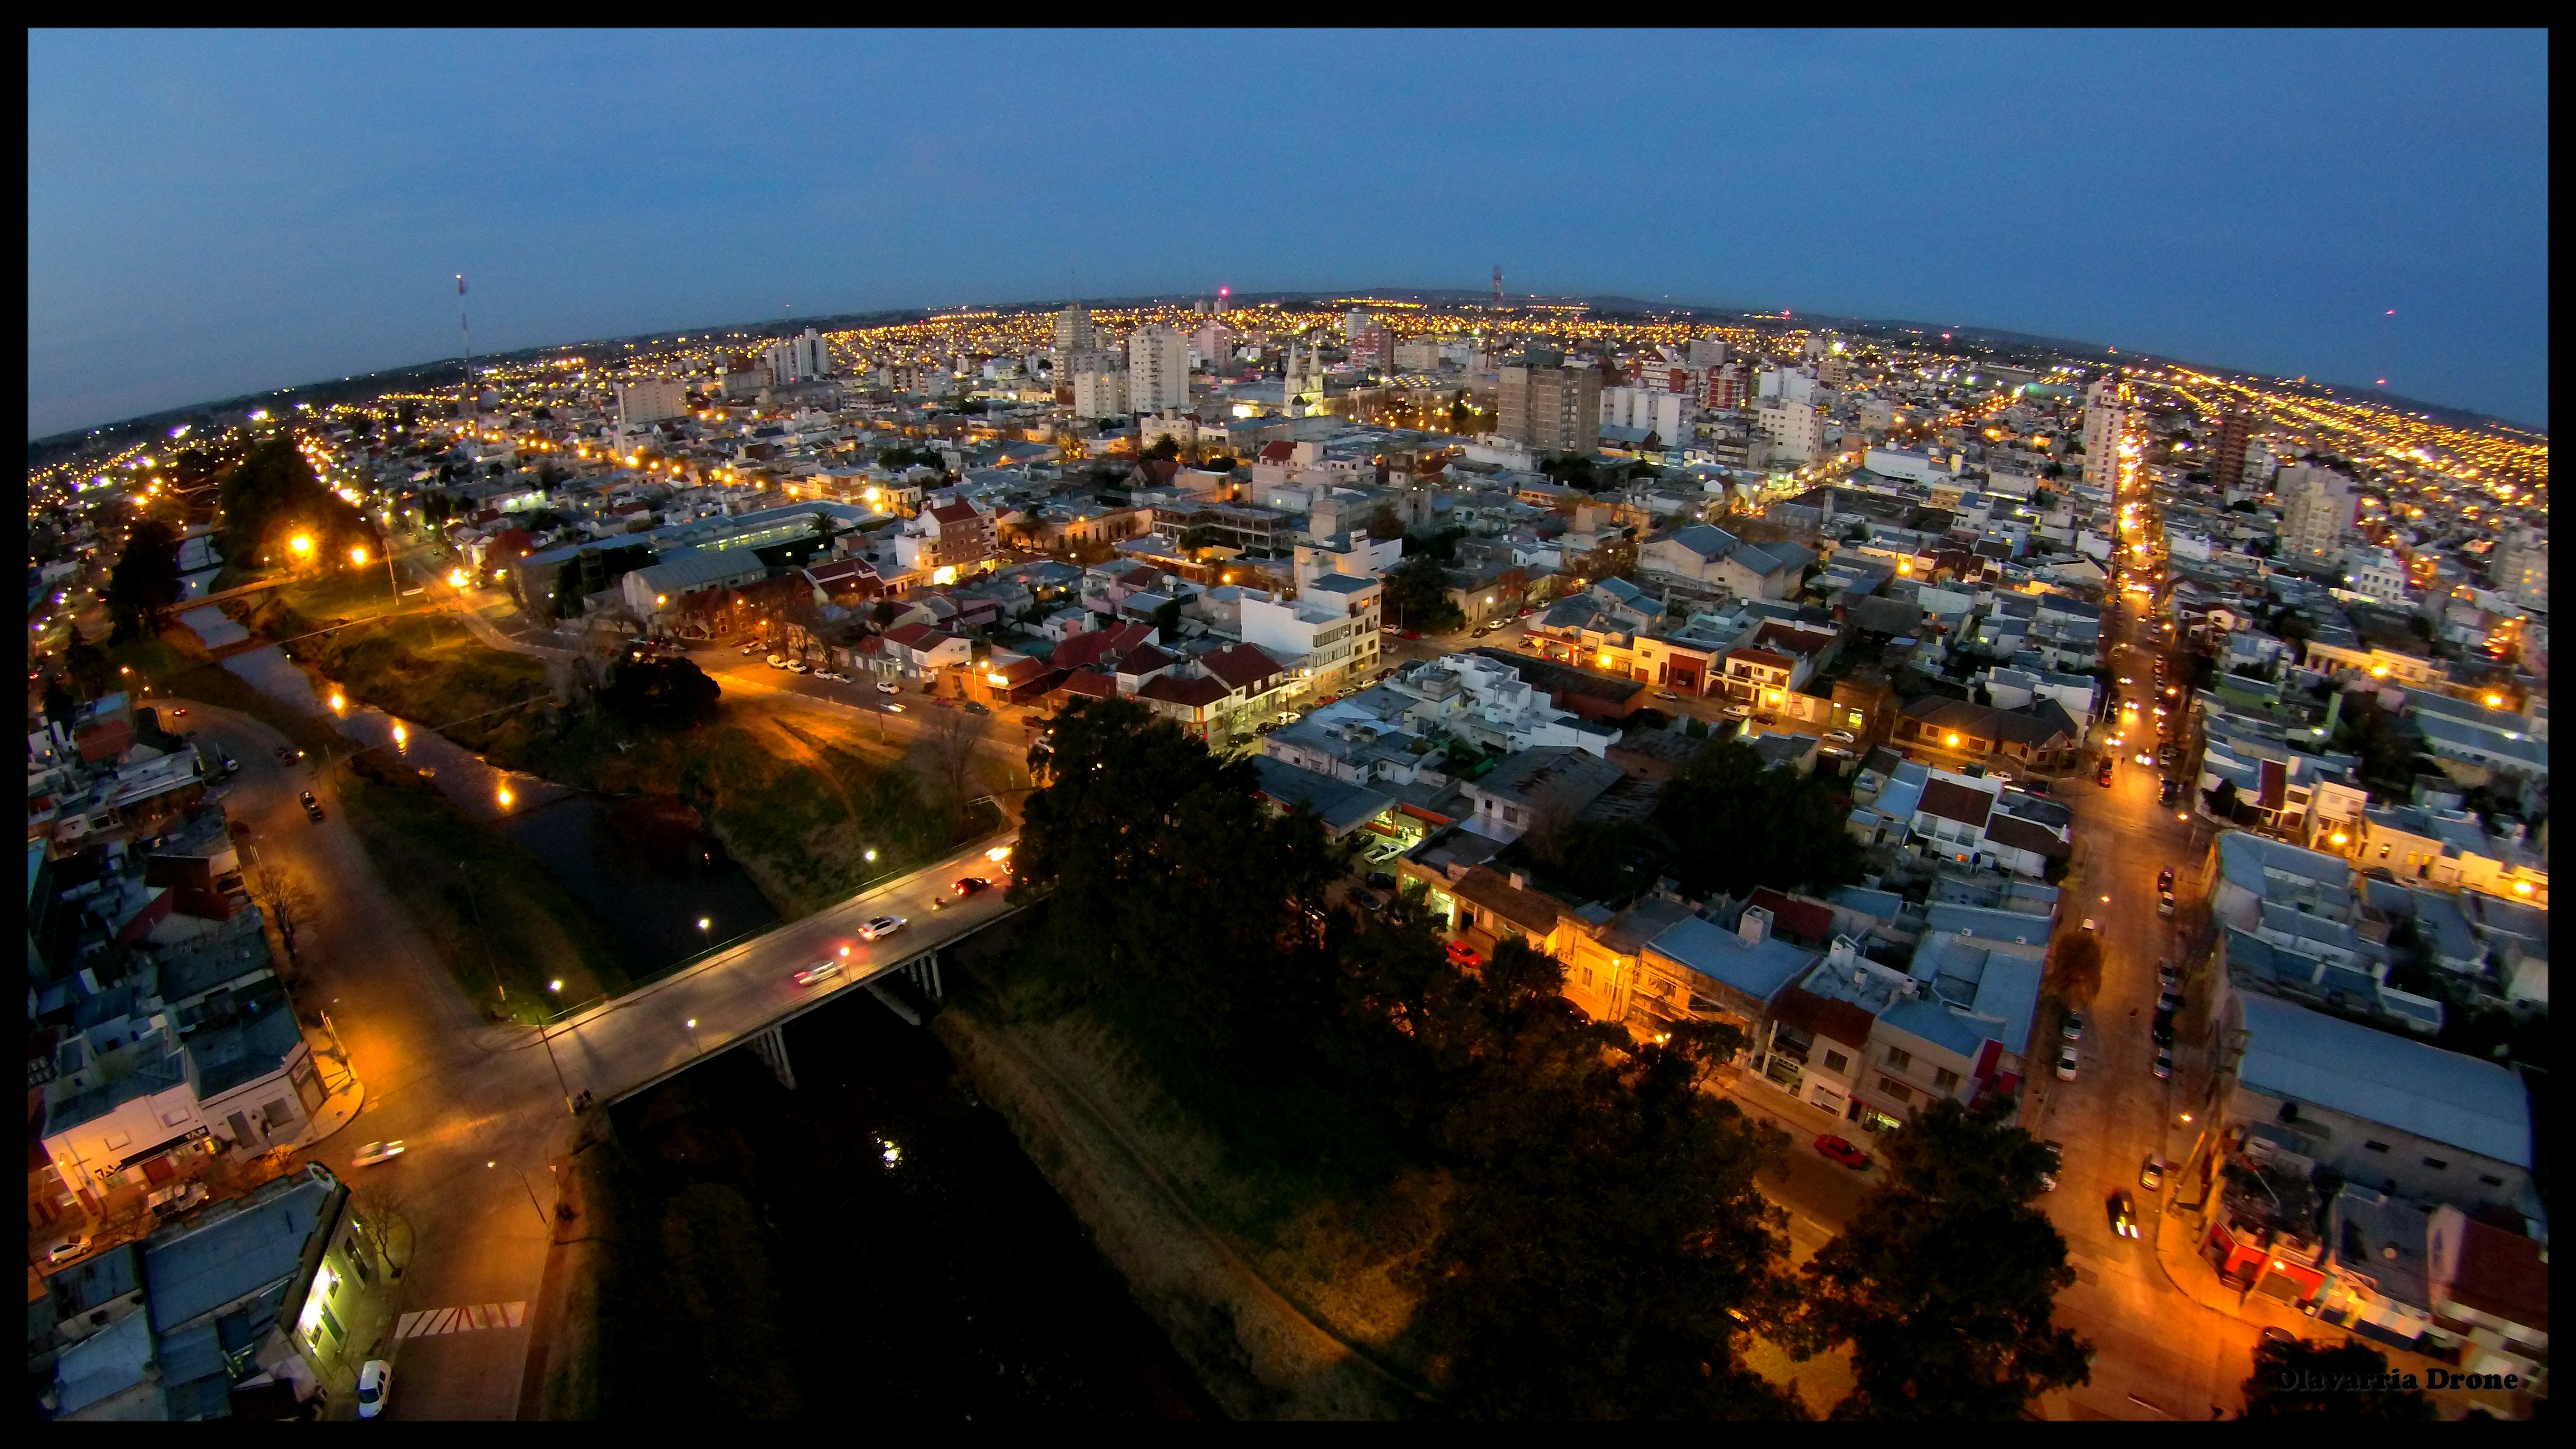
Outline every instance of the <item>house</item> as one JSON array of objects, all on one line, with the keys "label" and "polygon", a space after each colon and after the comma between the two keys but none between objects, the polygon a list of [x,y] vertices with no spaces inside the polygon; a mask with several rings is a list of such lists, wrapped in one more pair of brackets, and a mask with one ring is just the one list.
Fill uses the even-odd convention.
[{"label": "house", "polygon": [[1892,740],[1899,745],[1933,754],[1962,758],[1995,769],[2046,773],[2070,761],[2081,737],[2077,725],[2053,699],[2040,700],[2021,710],[2005,710],[1938,695],[1927,695],[1904,704],[1897,714]]},{"label": "house", "polygon": [[1469,830],[1506,843],[1535,828],[1562,828],[1623,778],[1624,771],[1600,757],[1571,746],[1538,746],[1506,758],[1482,776],[1461,786],[1475,810],[1467,823]]},{"label": "house", "polygon": [[881,636],[887,656],[895,661],[895,668],[904,678],[929,679],[940,669],[962,668],[972,662],[972,643],[963,636],[946,633],[927,624],[915,623],[896,626]]},{"label": "house", "polygon": [[759,582],[768,575],[767,564],[748,548],[681,548],[664,555],[656,563],[626,572],[618,582],[619,597],[626,611],[652,633],[667,634],[679,615],[679,601],[685,597],[738,588]]},{"label": "house", "polygon": [[1394,794],[1345,781],[1324,773],[1303,769],[1265,754],[1252,758],[1262,797],[1278,810],[1307,809],[1320,821],[1329,837],[1337,840],[1384,820],[1398,803]]}]

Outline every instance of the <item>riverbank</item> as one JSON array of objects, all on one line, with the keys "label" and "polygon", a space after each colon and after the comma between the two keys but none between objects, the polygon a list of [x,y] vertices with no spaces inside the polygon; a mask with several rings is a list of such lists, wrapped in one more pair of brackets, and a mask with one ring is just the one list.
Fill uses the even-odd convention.
[{"label": "riverbank", "polygon": [[1402,1419],[1424,1416],[1432,1403],[1406,1333],[1418,1300],[1404,1276],[1437,1234],[1446,1184],[1403,1174],[1373,1191],[1315,1192],[1246,1165],[1159,1089],[1114,1032],[1076,1012],[1041,1021],[1014,1016],[987,971],[951,969],[952,999],[931,1025],[978,1093],[1001,1113],[1022,1145],[1213,1397],[1237,1418]]}]

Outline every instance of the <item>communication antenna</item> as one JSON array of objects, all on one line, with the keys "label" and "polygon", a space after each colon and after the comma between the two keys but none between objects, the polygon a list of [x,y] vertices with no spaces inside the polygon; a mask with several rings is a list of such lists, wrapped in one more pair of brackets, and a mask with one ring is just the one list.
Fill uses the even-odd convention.
[{"label": "communication antenna", "polygon": [[1492,274],[1492,298],[1494,307],[1500,308],[1504,301],[1504,274],[1501,265],[1495,264]]},{"label": "communication antenna", "polygon": [[466,303],[467,281],[463,274],[456,274],[459,303],[460,333],[463,352],[464,381],[459,416],[469,416],[474,412],[475,400],[471,363],[470,330]]}]

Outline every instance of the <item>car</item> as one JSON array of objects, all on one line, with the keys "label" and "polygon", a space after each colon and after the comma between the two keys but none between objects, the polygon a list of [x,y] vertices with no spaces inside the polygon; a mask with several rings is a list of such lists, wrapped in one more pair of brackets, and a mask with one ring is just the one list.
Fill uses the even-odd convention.
[{"label": "car", "polygon": [[805,674],[809,672],[809,666],[800,660],[789,660],[785,666],[788,671],[795,674]]},{"label": "car", "polygon": [[2055,1063],[2055,1074],[2058,1080],[2071,1082],[2077,1079],[2078,1063],[2076,1048],[2071,1044],[2061,1045]]},{"label": "car", "polygon": [[2157,972],[2160,987],[2163,991],[2170,992],[2176,990],[2179,982],[2179,972],[2171,958],[2163,958],[2158,961]]},{"label": "car", "polygon": [[2286,1346],[2299,1344],[2303,1341],[2296,1335],[2287,1330],[2273,1326],[2266,1326],[2260,1329],[2261,1342]]},{"label": "car", "polygon": [[320,822],[325,818],[323,809],[313,793],[309,790],[300,793],[300,804],[310,820]]},{"label": "car", "polygon": [[1849,1168],[1857,1170],[1866,1168],[1869,1163],[1868,1154],[1840,1136],[1825,1134],[1814,1139],[1814,1147],[1820,1154]]},{"label": "car", "polygon": [[218,746],[217,756],[224,774],[238,774],[240,767],[238,761],[225,750]]},{"label": "car", "polygon": [[1420,640],[1422,636],[1418,630],[1408,629],[1399,630],[1399,637],[1406,640],[1415,641]]},{"label": "car", "polygon": [[799,986],[811,986],[841,973],[842,968],[840,960],[836,957],[825,957],[794,973],[792,980]]},{"label": "car", "polygon": [[1444,953],[1451,965],[1464,969],[1482,965],[1483,956],[1465,943],[1453,940],[1444,944]]},{"label": "car", "polygon": [[899,714],[906,713],[906,706],[900,703],[889,702],[880,706],[884,711]]},{"label": "car", "polygon": [[2082,918],[2080,929],[2086,932],[2098,932],[2098,924],[2095,918]]},{"label": "car", "polygon": [[2160,898],[2157,911],[2159,918],[2173,918],[2176,913],[2176,903],[2172,895],[2165,895]]},{"label": "car", "polygon": [[184,717],[188,712],[185,707],[173,707],[171,712],[174,717]]},{"label": "car", "polygon": [[2084,1020],[2081,1011],[2071,1010],[2066,1013],[2061,1025],[2061,1037],[2068,1042],[2080,1041],[2084,1028]]},{"label": "car", "polygon": [[152,1192],[147,1199],[147,1207],[157,1214],[175,1214],[186,1211],[204,1200],[207,1190],[202,1182],[190,1181],[183,1183],[175,1183]]},{"label": "car", "polygon": [[2123,686],[2129,686],[2135,683],[2134,678],[2124,675],[2118,677],[2118,683]]},{"label": "car", "polygon": [[1659,700],[1674,702],[1678,702],[1680,697],[1676,692],[1665,690],[1654,691],[1653,697]]},{"label": "car", "polygon": [[2160,1188],[2164,1171],[2163,1166],[2155,1155],[2151,1154],[2144,1159],[2139,1181],[2142,1188],[2152,1191]]},{"label": "car", "polygon": [[2042,1191],[2054,1191],[2058,1185],[2057,1173],[2062,1163],[2063,1144],[2054,1140],[2047,1140],[2042,1144],[2050,1154],[2049,1165],[2041,1172]]},{"label": "car", "polygon": [[2177,1011],[2180,1004],[2178,995],[2171,989],[2161,990],[2155,1009],[2158,1016],[2169,1017]]},{"label": "car", "polygon": [[2115,1235],[2135,1239],[2141,1236],[2137,1221],[2134,1202],[2130,1193],[2123,1190],[2112,1195],[2107,1204],[2110,1225]]},{"label": "car", "polygon": [[1397,890],[1399,882],[1395,875],[1382,871],[1369,873],[1365,882],[1372,888],[1391,892]]},{"label": "car", "polygon": [[784,670],[787,665],[787,660],[781,655],[773,653],[766,656],[765,662],[769,668]]},{"label": "car", "polygon": [[389,1161],[403,1154],[406,1149],[403,1139],[368,1143],[359,1150],[352,1160],[352,1167],[365,1167]]},{"label": "car", "polygon": [[2108,788],[2112,781],[2112,766],[2106,762],[2097,769],[2096,775],[2097,785]]},{"label": "car", "polygon": [[2171,1079],[2174,1067],[2174,1059],[2170,1046],[2159,1048],[2154,1059],[2153,1070],[2155,1076],[2160,1080]]},{"label": "car", "polygon": [[2159,1016],[2150,1024],[2151,1040],[2160,1047],[2169,1047],[2174,1038],[2175,1030],[2173,1018],[2169,1016]]},{"label": "car", "polygon": [[1733,719],[1743,719],[1749,717],[1752,712],[1749,707],[1741,705],[1730,705],[1724,707],[1721,712],[1725,717]]},{"label": "car", "polygon": [[1345,897],[1346,902],[1363,910],[1374,912],[1383,909],[1387,902],[1387,897],[1377,891],[1364,887],[1356,887],[1347,891]]},{"label": "car", "polygon": [[1753,722],[1758,725],[1769,725],[1777,723],[1777,718],[1775,714],[1766,711],[1758,713],[1753,716]]},{"label": "car", "polygon": [[978,701],[968,700],[963,707],[970,713],[980,715],[987,715],[991,713],[990,708]]},{"label": "car", "polygon": [[2160,797],[2160,803],[2164,805],[2171,805],[2175,803],[2178,797],[2178,788],[2173,782],[2169,781],[2163,786]]},{"label": "car", "polygon": [[291,746],[282,744],[274,748],[273,753],[275,759],[281,763],[290,763],[301,754]]},{"label": "car", "polygon": [[65,1263],[81,1257],[89,1250],[91,1239],[85,1234],[75,1234],[48,1250],[48,1265]]},{"label": "car", "polygon": [[2039,796],[2048,796],[2053,792],[2051,782],[2044,778],[2034,777],[2022,781],[2021,788],[2027,793]]},{"label": "car", "polygon": [[757,645],[748,644],[741,647],[739,653],[745,657],[753,656],[759,652]]},{"label": "car", "polygon": [[906,918],[894,915],[883,915],[871,919],[861,925],[857,933],[864,940],[874,942],[892,934],[906,924]]},{"label": "car", "polygon": [[2142,767],[2149,767],[2154,764],[2154,760],[2148,752],[2141,751],[2134,755],[2133,763]]},{"label": "car", "polygon": [[956,895],[961,898],[989,889],[991,884],[990,880],[984,877],[970,876],[960,878],[951,884]]},{"label": "car", "polygon": [[1827,732],[1826,739],[1831,742],[1845,744],[1856,743],[1856,737],[1853,732],[1846,730],[1836,730]]},{"label": "car", "polygon": [[383,1412],[388,1399],[393,1371],[389,1361],[375,1358],[364,1363],[357,1381],[357,1411],[360,1418],[374,1418]]},{"label": "car", "polygon": [[900,687],[896,683],[886,680],[877,680],[874,685],[874,689],[881,694],[893,695],[900,693]]},{"label": "car", "polygon": [[2157,883],[2160,889],[2170,891],[2177,879],[2176,870],[2169,866],[2160,870]]}]

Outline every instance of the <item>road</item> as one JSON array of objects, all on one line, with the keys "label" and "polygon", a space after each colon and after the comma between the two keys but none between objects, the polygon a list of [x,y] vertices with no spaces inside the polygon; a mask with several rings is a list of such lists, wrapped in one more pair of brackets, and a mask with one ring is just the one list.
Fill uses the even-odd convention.
[{"label": "road", "polygon": [[[621,1000],[581,1011],[548,1033],[484,1022],[383,883],[314,761],[281,767],[271,752],[286,740],[262,723],[217,707],[191,701],[174,723],[219,741],[242,766],[225,801],[263,867],[282,868],[304,883],[314,902],[299,939],[302,1008],[328,1010],[368,1096],[357,1122],[307,1152],[408,1218],[416,1236],[398,1307],[404,1314],[481,1304],[535,1303],[558,1196],[550,1171],[571,1140],[567,1096],[588,1089],[604,1100],[734,1045],[781,1016],[852,989],[869,970],[887,968],[1006,910],[998,887],[947,911],[929,904],[962,874],[994,874],[983,852],[1006,835],[736,947]],[[530,1326],[505,1322],[487,1329],[406,1338],[375,1352],[396,1361],[401,1387],[391,1417],[450,1420],[515,1418]],[[850,975],[809,991],[789,984],[793,970],[849,944]],[[856,922],[884,912],[911,917],[911,925],[877,946],[854,939]],[[405,1155],[369,1169],[349,1165],[362,1142],[401,1139]],[[325,801],[326,820],[307,822],[296,796],[310,787]]]}]

